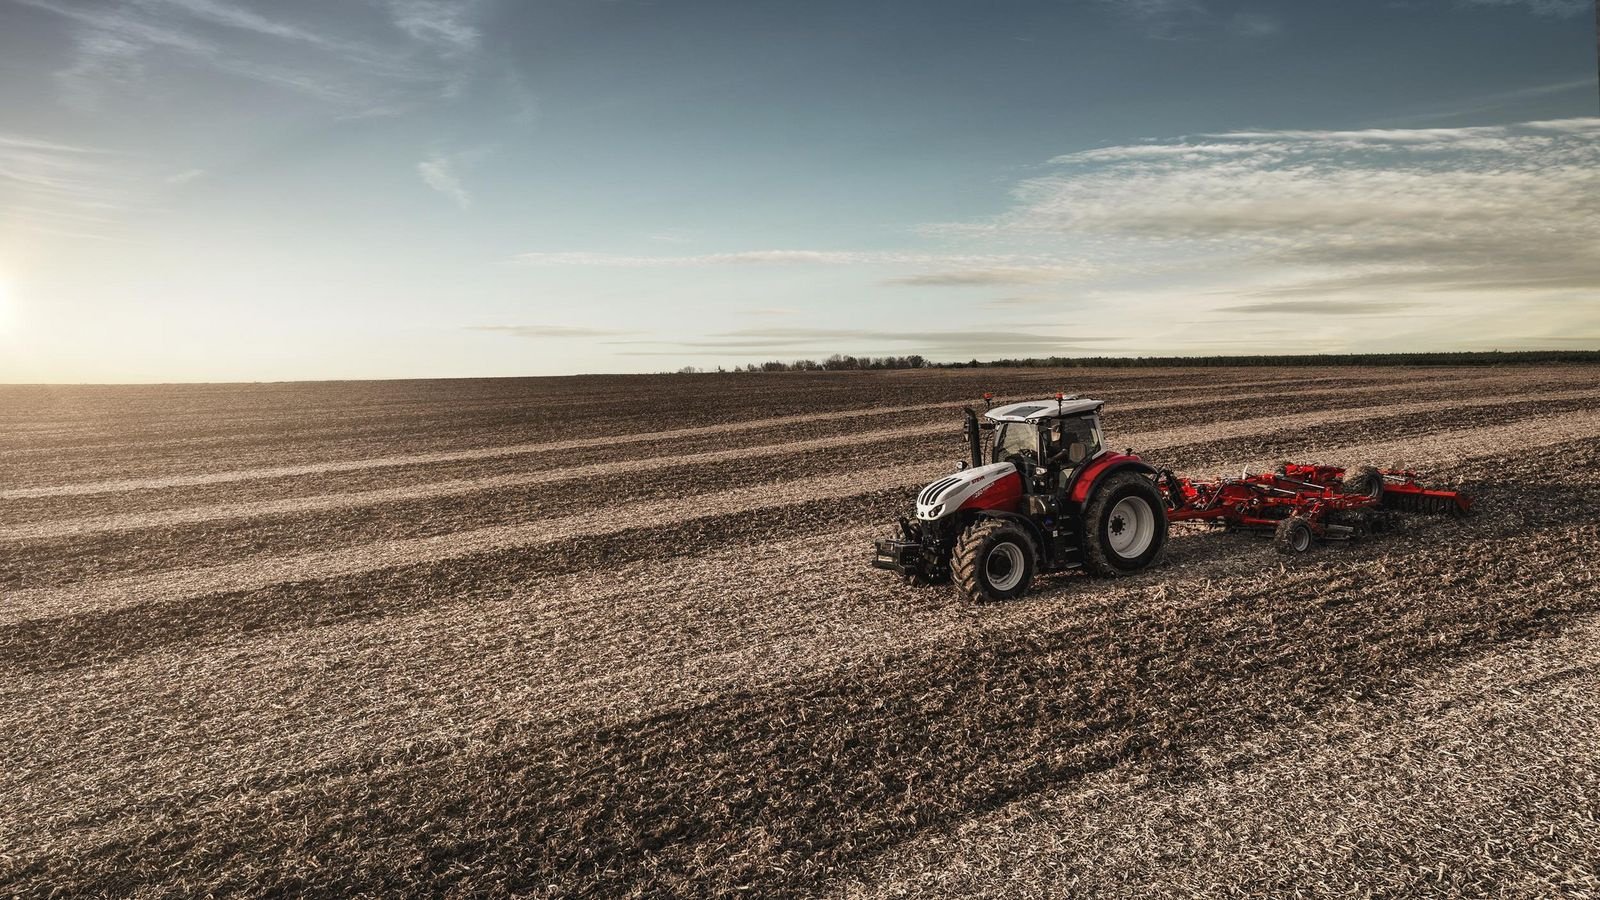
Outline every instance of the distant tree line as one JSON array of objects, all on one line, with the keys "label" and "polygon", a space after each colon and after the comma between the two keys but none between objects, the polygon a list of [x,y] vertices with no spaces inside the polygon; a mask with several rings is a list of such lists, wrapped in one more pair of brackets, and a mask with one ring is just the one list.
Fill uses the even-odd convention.
[{"label": "distant tree line", "polygon": [[772,372],[879,370],[900,369],[920,369],[932,365],[921,355],[870,357],[858,357],[840,354],[835,354],[820,362],[808,359],[788,361],[773,360],[761,363],[753,363],[728,369],[720,366],[707,370],[688,365],[678,371],[683,374],[706,372],[728,372],[749,373]]},{"label": "distant tree line", "polygon": [[938,368],[1081,368],[1359,366],[1478,366],[1556,364],[1600,364],[1600,350],[1566,350],[1558,351],[1469,351],[1414,353],[1133,357],[1038,357],[959,362],[933,362],[919,355],[874,357],[857,357],[838,353],[819,362],[814,360],[770,361],[726,368],[703,369],[689,365],[677,371],[682,374],[709,372],[761,373],[765,372],[842,371]]},{"label": "distant tree line", "polygon": [[1560,351],[1466,351],[1411,353],[1278,355],[1167,357],[1047,357],[929,364],[939,368],[1041,368],[1102,367],[1107,368],[1245,366],[1281,367],[1296,366],[1484,366],[1516,364],[1600,363],[1600,350],[1564,350]]}]

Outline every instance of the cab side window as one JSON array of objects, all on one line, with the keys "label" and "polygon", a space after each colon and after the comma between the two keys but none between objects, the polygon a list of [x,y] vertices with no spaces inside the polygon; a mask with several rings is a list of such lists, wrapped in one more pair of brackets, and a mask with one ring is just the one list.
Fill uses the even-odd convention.
[{"label": "cab side window", "polygon": [[1058,444],[1065,450],[1062,461],[1064,465],[1075,466],[1091,458],[1101,450],[1100,437],[1092,419],[1064,419],[1059,422]]}]

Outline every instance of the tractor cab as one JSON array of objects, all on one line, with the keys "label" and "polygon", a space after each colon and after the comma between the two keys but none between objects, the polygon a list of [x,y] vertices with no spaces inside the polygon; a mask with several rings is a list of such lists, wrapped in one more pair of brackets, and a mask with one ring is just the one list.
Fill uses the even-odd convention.
[{"label": "tractor cab", "polygon": [[[1011,463],[1019,470],[1027,493],[1056,493],[1063,488],[1074,471],[1100,454],[1104,448],[1099,416],[1103,401],[1058,395],[1055,400],[1016,403],[989,409],[977,425],[980,431],[993,432],[989,445],[989,463]],[[974,457],[973,466],[982,465],[981,452]]]}]

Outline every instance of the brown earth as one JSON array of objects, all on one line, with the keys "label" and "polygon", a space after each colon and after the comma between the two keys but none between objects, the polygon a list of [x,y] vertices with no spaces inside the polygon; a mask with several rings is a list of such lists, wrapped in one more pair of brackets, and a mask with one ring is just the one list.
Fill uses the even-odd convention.
[{"label": "brown earth", "polygon": [[[1600,368],[968,371],[114,388],[0,388],[0,880],[0,892],[22,896],[124,895],[935,896],[1447,895],[1590,896],[1600,891],[1600,703]],[[1286,561],[1256,537],[1182,526],[1152,571],[1109,582],[1067,573],[1013,603],[973,608],[944,589],[912,589],[865,567],[871,540],[962,452],[957,407],[985,390],[1022,398],[1060,389],[1108,398],[1107,439],[1180,471],[1225,472],[1281,459],[1415,465],[1478,496],[1479,515],[1463,521],[1409,518],[1403,532]]]}]

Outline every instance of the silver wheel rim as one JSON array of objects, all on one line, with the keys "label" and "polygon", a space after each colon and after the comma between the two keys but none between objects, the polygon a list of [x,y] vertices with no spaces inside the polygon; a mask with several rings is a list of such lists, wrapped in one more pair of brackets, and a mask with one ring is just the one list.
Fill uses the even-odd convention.
[{"label": "silver wheel rim", "polygon": [[1138,557],[1148,549],[1154,538],[1155,527],[1154,512],[1148,503],[1134,495],[1123,499],[1112,508],[1107,525],[1108,542],[1112,551],[1121,558],[1130,559]]},{"label": "silver wheel rim", "polygon": [[1293,548],[1298,552],[1303,552],[1309,548],[1310,540],[1311,536],[1309,530],[1305,528],[1297,527],[1294,531],[1292,542]]},{"label": "silver wheel rim", "polygon": [[1003,542],[995,545],[991,550],[985,562],[985,574],[992,588],[1002,592],[1015,588],[1023,579],[1025,568],[1022,550],[1015,543]]}]

